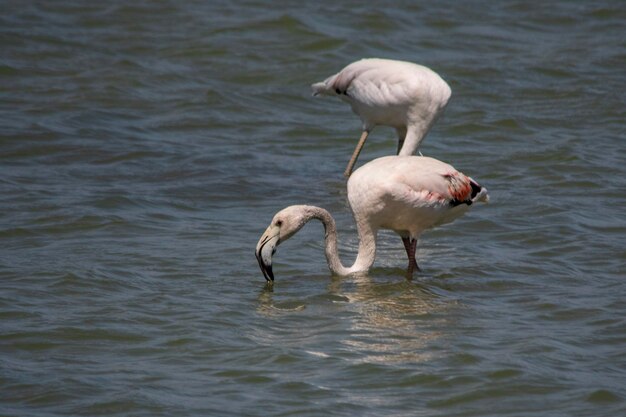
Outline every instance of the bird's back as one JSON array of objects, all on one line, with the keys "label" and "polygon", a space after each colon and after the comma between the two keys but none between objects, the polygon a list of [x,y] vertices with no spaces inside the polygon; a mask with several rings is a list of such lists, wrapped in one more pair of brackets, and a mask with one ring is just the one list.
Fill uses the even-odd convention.
[{"label": "bird's back", "polygon": [[313,95],[336,95],[351,105],[354,112],[360,116],[366,124],[372,127],[377,124],[400,127],[421,119],[427,124],[436,119],[446,106],[451,95],[451,90],[447,83],[436,73],[427,67],[403,61],[373,58],[368,58],[351,63],[338,73],[321,82],[312,85]]},{"label": "bird's back", "polygon": [[485,201],[489,198],[485,189],[450,165],[433,158],[417,156],[388,156],[373,160],[355,171],[348,182],[348,198],[357,219],[371,219],[378,227],[418,235],[423,230],[440,224],[447,223],[462,215],[474,201]]}]

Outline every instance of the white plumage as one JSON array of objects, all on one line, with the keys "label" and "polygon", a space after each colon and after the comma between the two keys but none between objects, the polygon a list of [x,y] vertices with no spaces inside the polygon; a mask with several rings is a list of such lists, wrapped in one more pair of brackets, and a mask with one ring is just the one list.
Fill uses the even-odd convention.
[{"label": "white plumage", "polygon": [[337,253],[337,233],[334,220],[326,210],[315,206],[299,205],[287,207],[276,214],[257,244],[256,257],[267,280],[273,282],[272,257],[278,244],[291,237],[311,219],[318,219],[323,223],[326,231],[325,242],[325,254],[332,274],[342,275],[369,270],[375,258],[377,232],[381,229],[391,229],[402,237],[409,261],[409,275],[418,268],[415,259],[416,240],[423,231],[454,220],[466,212],[470,205],[478,201],[489,201],[486,189],[448,164],[429,157],[413,156],[388,156],[373,160],[355,171],[348,181],[348,198],[356,223],[359,236],[359,248],[356,260],[350,268],[343,266]]},{"label": "white plumage", "polygon": [[313,95],[324,95],[337,96],[351,105],[352,109],[362,120],[362,135],[344,174],[348,177],[370,131],[377,125],[391,126],[396,129],[399,141],[397,151],[398,155],[413,155],[434,123],[444,110],[451,95],[451,90],[447,83],[436,73],[429,68],[409,62],[372,58],[360,60],[350,64],[336,74],[323,81],[312,85]]}]

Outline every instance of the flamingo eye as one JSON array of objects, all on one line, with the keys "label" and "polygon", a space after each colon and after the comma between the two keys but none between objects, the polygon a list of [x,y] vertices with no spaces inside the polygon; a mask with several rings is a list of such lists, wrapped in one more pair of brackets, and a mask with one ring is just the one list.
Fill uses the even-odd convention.
[{"label": "flamingo eye", "polygon": [[282,220],[277,220],[276,222],[276,226],[278,226],[278,227],[282,226],[282,222],[283,224]]}]

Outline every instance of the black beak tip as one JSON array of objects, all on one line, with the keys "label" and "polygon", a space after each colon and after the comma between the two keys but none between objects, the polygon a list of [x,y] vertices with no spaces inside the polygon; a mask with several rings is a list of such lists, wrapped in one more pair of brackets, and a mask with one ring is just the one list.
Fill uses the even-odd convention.
[{"label": "black beak tip", "polygon": [[265,278],[268,283],[273,283],[274,279],[274,277],[271,264],[268,266],[263,263],[260,253],[260,249],[259,252],[255,254],[261,270],[262,271]]}]

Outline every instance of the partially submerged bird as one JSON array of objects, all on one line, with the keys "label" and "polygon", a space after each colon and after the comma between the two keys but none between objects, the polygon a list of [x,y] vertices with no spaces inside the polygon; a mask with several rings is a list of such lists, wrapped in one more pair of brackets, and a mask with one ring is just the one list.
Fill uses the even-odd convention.
[{"label": "partially submerged bird", "polygon": [[465,213],[474,202],[480,201],[487,202],[489,198],[486,189],[450,165],[430,157],[414,156],[388,156],[373,160],[356,170],[347,183],[349,201],[357,227],[359,238],[358,254],[352,266],[346,267],[340,261],[337,249],[337,232],[335,222],[329,212],[322,208],[306,205],[289,206],[276,214],[258,242],[255,253],[261,269],[267,281],[273,281],[272,258],[277,246],[295,234],[311,219],[321,220],[325,229],[325,253],[330,271],[337,275],[346,275],[356,272],[368,271],[374,262],[376,249],[376,237],[379,229],[393,230],[402,237],[409,261],[408,270],[410,276],[418,267],[415,257],[417,239],[423,231],[452,221]]},{"label": "partially submerged bird", "polygon": [[336,74],[311,86],[314,96],[321,95],[339,96],[342,100],[350,104],[354,113],[361,118],[363,132],[344,174],[348,178],[370,131],[377,125],[383,125],[395,128],[399,139],[397,151],[398,155],[413,155],[434,123],[444,110],[451,95],[451,90],[447,83],[436,73],[427,67],[408,62],[394,60],[369,58],[360,60],[350,64]]}]

